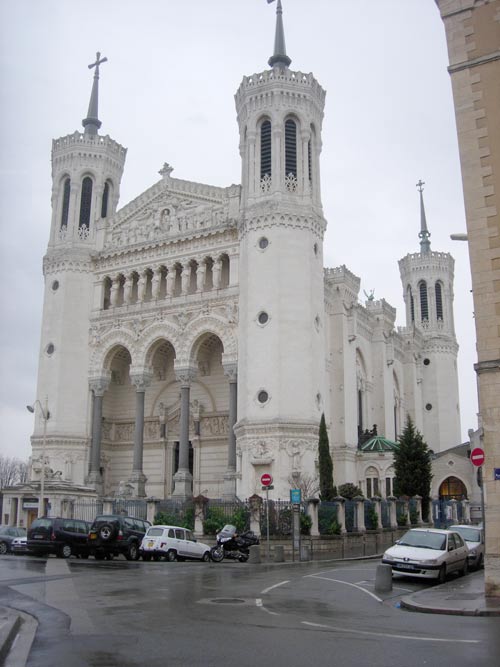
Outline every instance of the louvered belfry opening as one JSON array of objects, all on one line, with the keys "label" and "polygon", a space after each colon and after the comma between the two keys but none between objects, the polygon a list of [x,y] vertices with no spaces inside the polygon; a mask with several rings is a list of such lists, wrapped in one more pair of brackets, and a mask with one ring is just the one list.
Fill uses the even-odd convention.
[{"label": "louvered belfry opening", "polygon": [[427,285],[425,281],[421,281],[419,284],[420,303],[421,315],[421,321],[429,320],[428,302],[427,289]]},{"label": "louvered belfry opening", "polygon": [[435,287],[436,314],[437,321],[443,321],[443,311],[442,290],[440,282],[436,282]]},{"label": "louvered belfry opening", "polygon": [[82,183],[79,224],[79,228],[85,227],[88,229],[90,226],[91,202],[92,200],[92,187],[93,185],[91,177],[85,177]]},{"label": "louvered belfry opening", "polygon": [[288,176],[291,174],[297,178],[297,129],[295,121],[292,119],[288,119],[285,123],[285,175]]},{"label": "louvered belfry opening", "polygon": [[260,175],[262,179],[265,175],[271,177],[272,173],[272,151],[271,144],[272,140],[271,135],[271,123],[269,120],[265,120],[261,126],[261,152]]},{"label": "louvered belfry opening", "polygon": [[69,212],[70,194],[70,187],[71,183],[69,178],[66,178],[64,182],[63,191],[63,197],[61,219],[61,228],[67,227],[68,221]]}]

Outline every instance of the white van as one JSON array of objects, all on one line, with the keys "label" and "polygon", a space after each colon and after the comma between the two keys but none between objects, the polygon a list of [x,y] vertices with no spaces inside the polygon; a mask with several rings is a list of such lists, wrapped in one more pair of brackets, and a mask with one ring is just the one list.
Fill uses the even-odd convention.
[{"label": "white van", "polygon": [[153,525],[147,531],[142,541],[140,549],[140,553],[144,561],[149,561],[153,559],[157,561],[164,557],[169,561],[189,559],[198,559],[206,562],[210,561],[210,546],[197,541],[191,530],[182,527],[161,525]]}]

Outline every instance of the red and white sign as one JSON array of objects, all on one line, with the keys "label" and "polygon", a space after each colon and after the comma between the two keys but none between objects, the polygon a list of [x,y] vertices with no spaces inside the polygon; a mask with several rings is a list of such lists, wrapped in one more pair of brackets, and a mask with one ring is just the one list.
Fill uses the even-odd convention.
[{"label": "red and white sign", "polygon": [[267,473],[264,473],[261,477],[261,484],[266,487],[271,485],[273,481],[273,476]]},{"label": "red and white sign", "polygon": [[472,450],[471,454],[470,459],[473,465],[479,467],[483,465],[485,460],[484,450],[478,447],[477,447]]}]

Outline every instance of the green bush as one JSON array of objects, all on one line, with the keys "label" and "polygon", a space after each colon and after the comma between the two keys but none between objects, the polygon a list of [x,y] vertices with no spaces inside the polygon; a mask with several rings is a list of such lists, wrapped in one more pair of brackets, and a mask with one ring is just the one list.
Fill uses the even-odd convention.
[{"label": "green bush", "polygon": [[362,497],[363,493],[361,489],[357,486],[352,483],[346,483],[338,486],[338,492],[340,496],[346,499],[351,500],[356,497]]},{"label": "green bush", "polygon": [[225,523],[230,523],[236,526],[238,532],[244,532],[247,528],[249,516],[249,511],[245,508],[241,507],[236,509],[232,516]]},{"label": "green bush", "polygon": [[309,535],[312,524],[312,520],[311,517],[301,512],[300,517],[300,533],[303,535]]},{"label": "green bush", "polygon": [[418,514],[416,510],[410,510],[410,523],[413,525],[417,525],[418,521]]},{"label": "green bush", "polygon": [[397,518],[397,522],[398,526],[406,526],[407,524],[408,517],[406,513],[402,513],[404,514],[400,514]]},{"label": "green bush", "polygon": [[177,514],[166,512],[158,512],[155,516],[153,522],[154,525],[170,525],[182,527],[192,530],[194,529],[194,508],[188,508],[183,514],[175,515]]},{"label": "green bush", "polygon": [[221,530],[226,523],[230,523],[227,519],[225,514],[223,508],[217,507],[213,507],[208,509],[206,517],[203,523],[203,529],[205,535],[214,535]]},{"label": "green bush", "polygon": [[370,529],[376,530],[378,527],[379,519],[378,514],[375,509],[374,507],[369,507],[367,511],[367,516]]}]

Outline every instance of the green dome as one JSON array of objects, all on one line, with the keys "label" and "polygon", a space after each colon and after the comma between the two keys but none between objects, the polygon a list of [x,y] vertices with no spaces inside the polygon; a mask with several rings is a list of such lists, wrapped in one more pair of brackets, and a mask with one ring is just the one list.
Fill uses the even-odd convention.
[{"label": "green dome", "polygon": [[399,444],[395,442],[391,441],[381,436],[378,435],[371,438],[360,447],[360,451],[367,452],[393,452],[399,449]]}]

